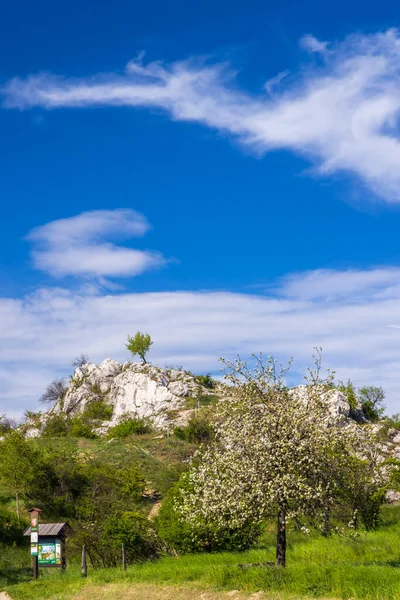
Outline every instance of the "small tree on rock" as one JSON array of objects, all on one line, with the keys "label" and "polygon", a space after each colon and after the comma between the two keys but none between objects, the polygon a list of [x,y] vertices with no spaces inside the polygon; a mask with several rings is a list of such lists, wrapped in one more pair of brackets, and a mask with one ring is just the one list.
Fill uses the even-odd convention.
[{"label": "small tree on rock", "polygon": [[125,347],[131,352],[133,356],[138,355],[142,359],[143,363],[147,363],[146,356],[150,348],[153,343],[149,334],[138,331],[134,337],[128,336],[128,341]]},{"label": "small tree on rock", "polygon": [[84,353],[83,353],[76,357],[75,357],[72,363],[72,366],[76,368],[81,367],[89,363],[90,361],[88,354]]},{"label": "small tree on rock", "polygon": [[376,421],[383,417],[385,409],[384,401],[385,397],[385,393],[382,387],[370,386],[366,386],[359,388],[358,393],[364,414],[366,418],[372,421]]}]

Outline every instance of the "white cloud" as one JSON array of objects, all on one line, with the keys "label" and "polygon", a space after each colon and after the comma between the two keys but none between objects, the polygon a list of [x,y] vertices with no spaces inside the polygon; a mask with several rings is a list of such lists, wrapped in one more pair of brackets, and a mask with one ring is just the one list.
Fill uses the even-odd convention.
[{"label": "white cloud", "polygon": [[301,42],[302,47],[312,53],[323,53],[327,50],[328,42],[318,40],[317,38],[310,34],[303,36],[300,42]]},{"label": "white cloud", "polygon": [[104,240],[112,238],[129,238],[142,236],[150,229],[150,225],[144,216],[130,209],[109,211],[105,210],[89,211],[70,218],[57,220],[33,229],[26,238],[35,244],[32,255],[35,267],[57,277],[70,275],[82,277],[125,277],[138,275],[147,270],[164,265],[166,261],[160,253],[117,246]]},{"label": "white cloud", "polygon": [[[282,288],[268,295],[256,295],[222,292],[196,292],[192,291],[96,295],[85,295],[61,289],[43,289],[22,300],[4,298],[0,300],[0,412],[21,413],[23,408],[34,407],[46,384],[52,378],[66,373],[73,357],[86,351],[94,361],[100,361],[109,356],[122,361],[128,358],[124,347],[127,334],[140,329],[149,331],[155,341],[150,359],[156,364],[181,364],[198,372],[219,371],[218,356],[232,357],[238,352],[244,356],[261,350],[276,355],[284,362],[292,354],[296,359],[292,382],[299,382],[315,345],[321,345],[324,349],[326,366],[334,368],[341,379],[352,378],[358,385],[371,383],[384,386],[388,393],[388,404],[392,412],[400,411],[400,330],[400,297],[399,274],[390,268],[351,272],[352,281],[359,282],[349,288],[349,272],[331,271],[299,274],[292,278],[297,287]],[[327,285],[330,278],[336,291],[323,296],[313,291],[313,286]]]},{"label": "white cloud", "polygon": [[3,87],[4,107],[26,109],[37,105],[44,108],[110,106],[153,107],[164,109],[175,120],[198,122],[231,135],[243,144],[260,153],[278,149],[287,149],[310,158],[315,165],[314,174],[327,175],[344,171],[352,173],[368,188],[389,202],[400,202],[400,143],[397,124],[400,107],[400,35],[397,29],[371,35],[353,35],[338,43],[326,44],[309,35],[302,39],[302,45],[321,54],[321,63],[318,67],[314,62],[299,67],[298,73],[281,81],[279,88],[270,96],[271,80],[264,95],[254,95],[239,89],[234,72],[228,64],[208,64],[194,60],[164,64],[158,61],[144,65],[141,58],[130,62],[123,74],[110,74],[78,79],[58,77],[48,74],[31,75],[25,79],[16,77]]},{"label": "white cloud", "polygon": [[327,299],[334,300],[342,299],[356,301],[366,295],[379,294],[390,295],[394,293],[398,295],[397,287],[400,286],[400,267],[383,267],[362,271],[358,270],[336,271],[328,269],[324,269],[286,276],[281,279],[279,289],[281,293],[289,297],[308,299]]}]

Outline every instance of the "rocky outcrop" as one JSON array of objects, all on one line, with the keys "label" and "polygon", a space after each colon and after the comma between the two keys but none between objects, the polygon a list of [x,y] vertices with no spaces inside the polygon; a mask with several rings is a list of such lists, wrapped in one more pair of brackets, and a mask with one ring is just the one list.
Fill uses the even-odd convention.
[{"label": "rocky outcrop", "polygon": [[[360,404],[353,408],[351,407],[346,394],[336,389],[333,388],[322,391],[319,397],[326,403],[332,416],[338,420],[344,423],[352,421],[356,421],[360,423],[366,423],[367,420],[363,414]],[[305,385],[301,385],[292,389],[291,393],[306,403],[309,399],[309,388]],[[318,394],[320,393],[318,388]]]},{"label": "rocky outcrop", "polygon": [[83,413],[88,404],[96,400],[102,400],[114,408],[111,420],[102,426],[110,427],[119,422],[121,418],[127,415],[149,419],[158,427],[162,427],[168,424],[174,412],[183,411],[186,407],[186,398],[209,394],[211,392],[199,384],[194,376],[186,372],[172,369],[164,369],[146,364],[129,362],[121,364],[111,359],[107,359],[99,365],[89,363],[77,368],[64,397],[60,398],[52,410],[51,414],[58,414],[62,413],[72,415]]}]

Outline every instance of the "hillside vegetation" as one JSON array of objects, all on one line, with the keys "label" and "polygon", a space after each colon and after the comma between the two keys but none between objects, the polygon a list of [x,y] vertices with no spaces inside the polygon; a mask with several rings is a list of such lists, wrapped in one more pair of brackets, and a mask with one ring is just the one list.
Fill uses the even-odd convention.
[{"label": "hillside vegetation", "polygon": [[[385,505],[386,496],[396,500],[400,486],[400,419],[383,417],[383,390],[367,386],[357,391],[351,383],[343,384],[320,378],[320,355],[315,356],[315,370],[310,369],[305,384],[290,390],[284,383],[286,370],[278,372],[274,360],[256,357],[252,370],[242,360],[226,364],[229,385],[218,384],[208,375],[196,375],[181,370],[136,363],[119,364],[108,359],[98,366],[80,361],[67,387],[62,381],[51,382],[44,395],[52,404],[45,413],[28,413],[26,423],[16,428],[3,419],[0,443],[0,587],[17,599],[140,598],[151,593],[153,598],[198,598],[209,600],[250,595],[267,599],[307,598],[385,600],[400,599],[399,566],[400,507]],[[22,537],[30,506],[42,507],[43,522],[68,521],[72,528],[67,547],[67,571],[42,570],[39,582],[32,582],[28,539]],[[82,544],[88,552],[89,578],[81,578],[80,559]],[[121,544],[125,544],[129,569],[124,573],[121,567]]]},{"label": "hillside vegetation", "polygon": [[238,565],[265,562],[274,558],[274,537],[268,526],[260,541],[257,548],[241,553],[224,553],[202,554],[163,558],[157,561],[129,566],[125,575],[121,569],[91,570],[87,579],[81,579],[78,566],[71,566],[66,573],[45,573],[37,583],[23,583],[6,588],[11,597],[19,600],[38,599],[61,600],[101,598],[135,599],[143,597],[148,590],[154,591],[154,597],[166,600],[174,598],[219,600],[234,597],[225,593],[231,590],[241,590],[253,594],[263,589],[269,592],[256,597],[270,599],[305,598],[371,600],[398,600],[400,596],[400,547],[398,542],[400,534],[400,507],[385,507],[382,514],[382,522],[379,530],[371,532],[362,531],[354,538],[333,537],[325,539],[315,534],[305,536],[300,533],[293,533],[289,542],[290,562],[286,569],[270,569],[255,566],[244,568]]}]

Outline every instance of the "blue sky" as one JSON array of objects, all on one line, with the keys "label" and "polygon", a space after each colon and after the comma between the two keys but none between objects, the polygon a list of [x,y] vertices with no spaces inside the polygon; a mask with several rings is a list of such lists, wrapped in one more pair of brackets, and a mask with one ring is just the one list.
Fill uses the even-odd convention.
[{"label": "blue sky", "polygon": [[0,192],[2,198],[0,288],[0,411],[18,416],[24,408],[33,407],[50,378],[69,373],[72,358],[84,350],[97,362],[109,356],[124,361],[126,334],[146,328],[154,338],[153,362],[176,363],[195,370],[218,372],[218,357],[261,350],[284,359],[295,355],[294,382],[317,344],[324,347],[327,365],[336,369],[340,379],[352,378],[358,384],[375,383],[387,389],[390,412],[400,411],[400,311],[399,306],[400,144],[398,126],[400,99],[400,26],[395,3],[321,2],[147,2],[116,2],[16,2],[3,8],[0,23],[1,68],[0,73]]}]

